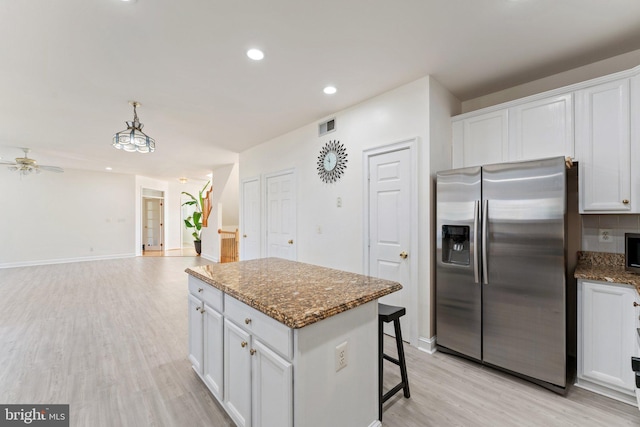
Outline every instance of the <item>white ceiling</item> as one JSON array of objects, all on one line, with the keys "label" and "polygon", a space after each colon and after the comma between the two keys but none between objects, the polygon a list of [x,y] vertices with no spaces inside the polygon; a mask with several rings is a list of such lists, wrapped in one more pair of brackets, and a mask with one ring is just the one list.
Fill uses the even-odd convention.
[{"label": "white ceiling", "polygon": [[[16,147],[32,147],[32,156],[41,162],[69,168],[102,170],[109,165],[117,172],[137,173],[170,179],[185,176],[196,179],[220,165],[235,162],[238,152],[430,73],[462,101],[640,48],[640,0],[325,0],[314,2],[299,0],[138,0],[134,4],[115,0],[5,0],[0,2],[0,156],[7,161],[22,154]],[[148,134],[156,139],[157,151],[149,155],[122,152],[111,147],[112,134],[125,128],[132,115],[129,99],[141,102],[138,114]],[[263,48],[266,56],[262,62],[251,62],[244,54],[249,47]],[[321,92],[326,84],[336,85],[338,93],[330,97]]]}]

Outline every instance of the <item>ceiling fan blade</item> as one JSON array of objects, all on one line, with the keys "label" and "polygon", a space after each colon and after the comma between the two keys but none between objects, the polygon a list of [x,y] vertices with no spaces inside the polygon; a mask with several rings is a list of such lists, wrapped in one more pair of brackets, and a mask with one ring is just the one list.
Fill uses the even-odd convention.
[{"label": "ceiling fan blade", "polygon": [[18,164],[16,162],[8,161],[4,161],[0,160],[0,164],[7,165],[14,165],[14,166]]},{"label": "ceiling fan blade", "polygon": [[65,170],[59,167],[53,166],[38,165],[40,166],[36,167],[41,170],[58,173],[63,173],[64,171]]}]

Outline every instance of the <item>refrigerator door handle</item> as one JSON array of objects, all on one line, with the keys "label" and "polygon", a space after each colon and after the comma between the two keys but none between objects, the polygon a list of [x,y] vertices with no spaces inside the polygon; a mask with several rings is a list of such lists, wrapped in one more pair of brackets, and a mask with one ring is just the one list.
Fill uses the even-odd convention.
[{"label": "refrigerator door handle", "polygon": [[482,223],[482,267],[483,282],[486,286],[489,284],[488,279],[487,252],[488,236],[488,200],[483,200]]},{"label": "refrigerator door handle", "polygon": [[479,283],[480,278],[479,277],[480,268],[479,259],[479,252],[480,248],[478,246],[479,219],[480,201],[476,199],[474,207],[474,217],[473,240],[473,253],[474,261],[473,259],[474,267],[474,283]]}]

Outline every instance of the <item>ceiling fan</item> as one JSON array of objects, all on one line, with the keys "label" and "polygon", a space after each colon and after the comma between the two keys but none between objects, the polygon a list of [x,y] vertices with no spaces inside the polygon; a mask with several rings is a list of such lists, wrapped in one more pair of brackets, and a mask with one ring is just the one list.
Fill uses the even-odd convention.
[{"label": "ceiling fan", "polygon": [[42,171],[48,171],[50,172],[61,173],[65,171],[62,168],[53,166],[38,165],[34,159],[28,157],[28,155],[31,150],[27,148],[22,148],[24,153],[24,157],[19,157],[15,159],[15,162],[5,161],[0,161],[0,164],[8,165],[8,169],[12,171],[17,171],[21,175],[28,175],[34,173],[39,173]]}]

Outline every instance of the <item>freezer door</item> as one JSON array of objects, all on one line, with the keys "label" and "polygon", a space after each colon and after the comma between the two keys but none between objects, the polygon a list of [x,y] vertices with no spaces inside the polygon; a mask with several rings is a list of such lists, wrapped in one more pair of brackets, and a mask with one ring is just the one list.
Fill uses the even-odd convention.
[{"label": "freezer door", "polygon": [[481,169],[477,167],[441,172],[437,174],[437,180],[436,271],[436,333],[437,345],[450,349],[476,359],[481,360],[481,334],[482,326],[481,291],[478,244],[480,219]]},{"label": "freezer door", "polygon": [[564,158],[556,158],[534,161],[483,167],[483,237],[485,237],[486,269],[483,273],[483,346],[483,359],[487,363],[559,386],[565,387],[566,342],[564,225],[566,206],[566,183]]}]

